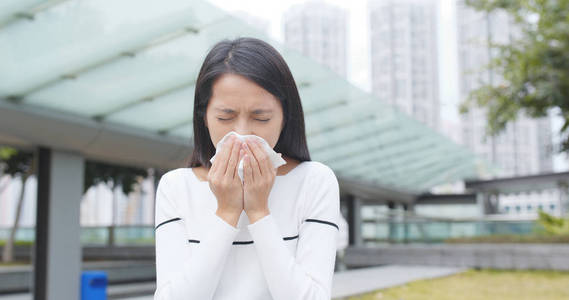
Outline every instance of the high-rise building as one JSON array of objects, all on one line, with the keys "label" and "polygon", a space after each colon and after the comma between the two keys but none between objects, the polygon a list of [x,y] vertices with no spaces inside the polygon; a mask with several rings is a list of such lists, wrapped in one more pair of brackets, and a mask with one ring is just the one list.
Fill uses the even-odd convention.
[{"label": "high-rise building", "polygon": [[435,130],[439,130],[440,116],[440,107],[438,81],[437,20],[437,2],[433,0],[370,0],[368,4],[371,41],[371,69],[372,91],[381,100],[394,106]]},{"label": "high-rise building", "polygon": [[347,13],[345,9],[330,4],[323,1],[310,1],[300,4],[294,5],[285,12],[284,17],[284,37],[286,46],[296,50],[318,62],[326,66],[343,77],[347,77],[347,57],[346,53],[347,45]]},{"label": "high-rise building", "polygon": [[[462,116],[463,144],[490,162],[502,169],[502,176],[511,176],[532,174],[552,171],[552,150],[551,121],[548,116],[541,119],[532,119],[520,113],[515,121],[508,124],[503,132],[497,136],[493,137],[486,134],[486,109],[473,107],[468,114]],[[457,31],[460,83],[459,87],[461,100],[465,100],[471,91],[485,84],[497,85],[503,82],[501,75],[493,70],[489,70],[485,67],[497,53],[489,46],[489,42],[508,44],[519,34],[510,17],[506,12],[483,13],[466,6],[463,1],[457,1]]]}]

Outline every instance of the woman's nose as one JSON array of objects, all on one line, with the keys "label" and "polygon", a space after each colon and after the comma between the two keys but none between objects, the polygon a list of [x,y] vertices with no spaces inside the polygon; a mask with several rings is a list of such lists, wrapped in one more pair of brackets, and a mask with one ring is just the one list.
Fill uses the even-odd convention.
[{"label": "woman's nose", "polygon": [[252,134],[250,130],[248,128],[244,127],[236,127],[238,128],[234,128],[233,131],[234,131],[240,135],[248,135]]},{"label": "woman's nose", "polygon": [[248,124],[248,122],[246,119],[240,118],[236,121],[234,125],[233,131],[241,135],[248,135],[252,134],[252,131],[250,127],[251,124]]}]

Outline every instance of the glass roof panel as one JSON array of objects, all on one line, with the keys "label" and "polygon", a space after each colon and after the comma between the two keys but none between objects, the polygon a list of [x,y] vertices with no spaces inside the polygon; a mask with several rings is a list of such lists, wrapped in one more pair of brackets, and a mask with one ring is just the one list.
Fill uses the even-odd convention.
[{"label": "glass roof panel", "polygon": [[[195,86],[192,84],[188,87],[178,89],[165,95],[154,98],[150,98],[140,103],[125,108],[109,115],[107,120],[118,123],[127,124],[137,127],[143,128],[150,131],[164,131],[175,130],[180,123],[192,121],[193,102]],[[148,115],[154,115],[155,117],[149,118]]]},{"label": "glass roof panel", "polygon": [[134,0],[106,1],[91,0],[79,1],[54,1],[13,0],[0,3],[0,85],[0,101],[9,101],[23,105],[43,107],[100,121],[127,126],[161,135],[170,135],[188,140],[192,139],[192,116],[195,81],[202,62],[209,49],[219,40],[244,36],[258,37],[270,43],[283,55],[295,78],[301,97],[305,116],[307,137],[312,159],[325,163],[341,175],[409,191],[419,192],[441,182],[475,174],[478,160],[472,153],[350,83],[327,68],[293,50],[273,41],[264,34],[205,1],[197,0],[138,1]]},{"label": "glass roof panel", "polygon": [[0,83],[1,94],[18,95],[25,94],[51,83],[63,76],[71,76],[84,69],[120,58],[122,53],[132,53],[153,44],[162,42],[172,34],[176,34],[185,29],[204,26],[224,16],[223,11],[206,9],[209,5],[202,1],[171,0],[163,1],[138,1],[134,0],[108,1],[89,0],[85,1],[66,1],[35,14],[33,20],[22,19],[0,30],[0,74],[3,79]]},{"label": "glass roof panel", "polygon": [[25,18],[25,15],[21,13],[24,12],[37,5],[43,2],[42,0],[22,0],[18,1],[0,1],[0,26],[6,26],[10,22],[12,22],[18,19]]}]

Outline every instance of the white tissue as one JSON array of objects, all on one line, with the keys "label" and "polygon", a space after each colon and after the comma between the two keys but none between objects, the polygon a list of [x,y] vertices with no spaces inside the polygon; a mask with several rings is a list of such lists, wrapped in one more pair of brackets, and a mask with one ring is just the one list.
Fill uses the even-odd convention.
[{"label": "white tissue", "polygon": [[[217,143],[216,148],[216,152],[214,156],[210,160],[211,163],[213,163],[217,155],[221,150],[221,148],[225,141],[232,135],[234,135],[242,141],[250,139],[256,139],[262,142],[262,147],[269,156],[269,158],[274,168],[277,168],[282,165],[286,164],[286,161],[282,158],[280,154],[276,153],[264,139],[258,136],[254,135],[240,135],[234,131],[230,131]],[[241,159],[238,166],[238,175],[243,183],[243,159]]]}]

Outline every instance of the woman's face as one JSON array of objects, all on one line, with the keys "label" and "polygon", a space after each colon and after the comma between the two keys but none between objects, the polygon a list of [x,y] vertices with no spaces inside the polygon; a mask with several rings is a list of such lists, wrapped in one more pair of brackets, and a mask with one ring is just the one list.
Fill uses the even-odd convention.
[{"label": "woman's face", "polygon": [[256,135],[263,138],[273,149],[279,138],[283,125],[283,113],[280,101],[270,93],[252,81],[241,75],[226,73],[218,78],[214,83],[212,87],[212,94],[206,110],[205,123],[208,128],[214,147],[229,131],[234,131],[242,135]]}]

